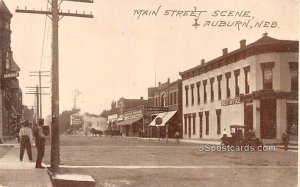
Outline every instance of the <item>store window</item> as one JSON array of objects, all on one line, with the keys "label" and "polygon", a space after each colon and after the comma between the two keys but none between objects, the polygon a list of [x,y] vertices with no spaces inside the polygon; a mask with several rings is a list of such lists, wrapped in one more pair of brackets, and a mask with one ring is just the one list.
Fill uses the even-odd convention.
[{"label": "store window", "polygon": [[206,135],[209,135],[209,111],[206,111],[205,114],[206,128]]},{"label": "store window", "polygon": [[196,129],[195,118],[196,117],[194,113],[192,116],[193,122],[192,121],[193,125],[193,135],[197,134],[196,133]]},{"label": "store window", "polygon": [[216,109],[217,121],[217,134],[220,135],[221,133],[221,109]]},{"label": "store window", "polygon": [[187,132],[187,116],[185,114],[184,119],[184,133],[186,136]]}]

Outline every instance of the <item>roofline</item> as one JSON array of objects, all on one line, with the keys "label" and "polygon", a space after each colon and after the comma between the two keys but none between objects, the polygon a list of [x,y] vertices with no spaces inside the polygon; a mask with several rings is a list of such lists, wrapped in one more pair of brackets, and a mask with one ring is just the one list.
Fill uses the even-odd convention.
[{"label": "roofline", "polygon": [[194,67],[182,72],[179,72],[179,74],[182,78],[184,80],[189,79],[184,76],[196,70],[199,70],[200,72],[195,74],[201,74],[229,64],[248,57],[264,53],[279,52],[299,52],[299,41],[287,40],[278,40],[273,42],[261,44],[254,42],[242,48],[237,49],[225,55],[221,56],[220,56],[201,65]]}]

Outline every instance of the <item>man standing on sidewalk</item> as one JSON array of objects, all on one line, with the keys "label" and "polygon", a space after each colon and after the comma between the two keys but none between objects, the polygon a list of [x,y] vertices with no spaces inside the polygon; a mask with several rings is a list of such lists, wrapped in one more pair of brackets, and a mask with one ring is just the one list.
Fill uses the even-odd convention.
[{"label": "man standing on sidewalk", "polygon": [[20,140],[20,161],[24,160],[23,159],[25,148],[26,150],[30,161],[32,161],[32,152],[31,147],[32,131],[30,127],[29,129],[29,122],[26,120],[25,120],[21,129],[20,130],[19,134]]},{"label": "man standing on sidewalk", "polygon": [[37,154],[36,165],[35,167],[40,169],[44,169],[45,168],[41,165],[43,157],[44,157],[45,147],[45,139],[46,137],[43,131],[42,125],[43,127],[44,123],[44,118],[43,120],[42,118],[38,120],[38,123],[36,135],[36,140]]}]

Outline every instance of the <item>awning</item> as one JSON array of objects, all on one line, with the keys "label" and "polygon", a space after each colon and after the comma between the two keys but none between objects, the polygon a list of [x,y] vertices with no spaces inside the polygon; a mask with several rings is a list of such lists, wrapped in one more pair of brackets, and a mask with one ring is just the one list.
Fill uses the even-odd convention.
[{"label": "awning", "polygon": [[[159,113],[155,118],[149,125],[150,126],[165,126],[166,123],[174,116],[177,111],[169,111],[171,112],[167,112]],[[156,125],[156,118],[158,118],[158,117],[162,118],[162,123],[160,125]]]},{"label": "awning", "polygon": [[117,123],[118,126],[130,125],[142,119],[143,118],[132,118],[134,119],[130,119],[122,121]]}]

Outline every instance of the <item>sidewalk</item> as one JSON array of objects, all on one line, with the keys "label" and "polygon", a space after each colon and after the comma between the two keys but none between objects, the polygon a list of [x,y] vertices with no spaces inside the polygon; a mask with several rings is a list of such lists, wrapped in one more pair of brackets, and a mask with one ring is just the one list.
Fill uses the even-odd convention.
[{"label": "sidewalk", "polygon": [[[35,169],[35,162],[30,162],[27,155],[26,150],[24,156],[22,163],[19,159],[19,154],[20,148],[18,144],[9,144],[14,146],[0,159],[0,186],[7,187],[52,187],[51,181],[46,169]],[[0,146],[10,146],[7,144],[3,144]],[[33,151],[35,151],[34,149],[33,147]]]}]

